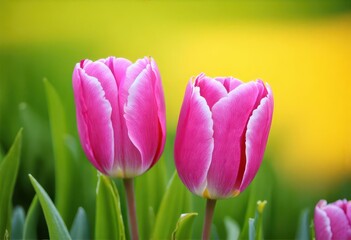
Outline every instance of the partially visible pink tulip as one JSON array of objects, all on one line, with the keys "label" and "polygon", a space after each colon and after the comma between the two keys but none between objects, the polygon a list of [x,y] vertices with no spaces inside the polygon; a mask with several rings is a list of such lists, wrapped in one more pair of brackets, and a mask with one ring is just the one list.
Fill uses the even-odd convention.
[{"label": "partially visible pink tulip", "polygon": [[175,162],[178,173],[184,184],[194,193],[209,199],[216,199],[232,197],[237,195],[247,187],[256,175],[262,161],[272,120],[273,106],[273,98],[271,89],[260,80],[245,83],[231,77],[224,77],[210,78],[201,74],[195,78],[194,82],[190,81],[187,86],[177,128],[175,143]]},{"label": "partially visible pink tulip", "polygon": [[333,203],[327,204],[328,203],[324,200],[319,201],[315,208],[314,215],[314,225],[316,240],[351,240],[351,201],[343,200],[339,200]]},{"label": "partially visible pink tulip", "polygon": [[126,59],[110,57],[96,61],[84,60],[76,64],[73,74],[73,85],[78,129],[80,140],[87,158],[101,172],[107,175],[123,178],[130,178],[142,174],[152,167],[158,160],[163,152],[166,134],[165,121],[165,106],[160,74],[155,61],[150,57],[146,57],[133,63]]}]

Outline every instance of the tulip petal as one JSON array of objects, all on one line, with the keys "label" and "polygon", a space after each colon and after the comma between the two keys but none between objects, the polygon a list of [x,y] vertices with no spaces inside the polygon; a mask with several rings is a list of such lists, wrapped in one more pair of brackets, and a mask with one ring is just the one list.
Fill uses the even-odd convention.
[{"label": "tulip petal", "polygon": [[332,234],[330,224],[330,220],[327,214],[322,208],[326,205],[326,201],[325,200],[321,200],[317,205],[315,209],[314,216],[314,224],[316,239],[319,240],[319,239],[326,240],[331,240],[332,238]]},{"label": "tulip petal", "polygon": [[[246,164],[245,169],[241,183],[240,191],[243,191],[251,182],[255,176],[261,164],[266,146],[272,120],[273,106],[273,97],[270,90],[267,86],[269,94],[264,98],[263,98],[257,108],[253,112],[251,116],[247,125],[246,138]],[[260,93],[265,93],[266,91],[259,87]],[[261,95],[257,98],[261,99]],[[262,84],[257,84],[259,86]]]},{"label": "tulip petal", "polygon": [[159,123],[160,127],[160,133],[161,135],[158,140],[159,143],[154,160],[150,167],[152,167],[158,160],[163,152],[165,144],[166,138],[166,113],[164,95],[161,79],[160,73],[157,66],[155,61],[151,57],[151,68],[155,78],[154,88],[156,101],[157,102],[158,116]]},{"label": "tulip petal", "polygon": [[223,97],[227,96],[227,92],[225,88],[220,82],[215,80],[208,77],[203,77],[205,76],[201,75],[196,79],[196,81],[195,85],[199,87],[201,96],[204,97],[211,110],[213,106],[216,102],[217,102]]},{"label": "tulip petal", "polygon": [[113,164],[114,150],[113,144],[114,144],[112,124],[110,119],[112,110],[111,106],[108,100],[106,99],[105,94],[100,82],[94,77],[88,76],[82,68],[77,64],[73,74],[73,85],[75,98],[79,136],[84,150],[88,158],[97,169],[103,173],[107,173]]},{"label": "tulip petal", "polygon": [[330,220],[330,225],[332,234],[332,238],[333,240],[346,239],[350,239],[347,237],[351,237],[350,234],[350,228],[347,217],[346,216],[344,211],[340,208],[334,205],[329,204],[323,208],[327,215]]},{"label": "tulip petal", "polygon": [[158,109],[155,94],[154,84],[155,78],[150,65],[147,65],[145,69],[139,75],[129,89],[129,94],[126,106],[125,107],[125,114],[126,124],[128,131],[129,138],[139,151],[141,155],[141,163],[139,159],[129,159],[127,168],[132,172],[138,175],[146,171],[151,165],[154,159],[159,144],[160,128],[158,117]]},{"label": "tulip petal", "polygon": [[213,140],[213,124],[210,110],[204,98],[200,96],[200,89],[189,82],[185,94],[180,114],[177,128],[177,132],[175,140],[175,151],[174,149],[175,164],[179,175],[184,184],[195,194],[202,195],[203,192],[206,185],[206,175],[210,165],[212,154],[214,141]]},{"label": "tulip petal", "polygon": [[104,58],[103,61],[109,68],[113,74],[115,78],[118,89],[119,87],[121,82],[124,81],[126,74],[127,69],[131,64],[132,66],[132,62],[127,59],[123,58],[120,58],[110,57],[105,60]]},{"label": "tulip petal", "polygon": [[214,105],[212,109],[212,116],[214,123],[214,148],[212,160],[207,179],[208,183],[208,189],[211,198],[220,198],[232,196],[238,194],[237,190],[240,186],[236,186],[236,181],[241,168],[245,165],[245,152],[244,139],[247,122],[255,104],[258,92],[258,88],[254,82],[250,82],[248,83],[242,84],[229,93],[228,97],[223,98]]},{"label": "tulip petal", "polygon": [[222,85],[226,88],[227,92],[230,92],[243,83],[239,80],[232,77],[217,77],[214,79],[222,83]]},{"label": "tulip petal", "polygon": [[127,68],[125,78],[120,81],[119,91],[120,95],[120,103],[121,109],[124,109],[124,107],[128,97],[129,92],[128,94],[129,89],[135,80],[146,67],[149,63],[149,58],[145,57],[145,58],[137,60],[134,64],[132,64]]}]

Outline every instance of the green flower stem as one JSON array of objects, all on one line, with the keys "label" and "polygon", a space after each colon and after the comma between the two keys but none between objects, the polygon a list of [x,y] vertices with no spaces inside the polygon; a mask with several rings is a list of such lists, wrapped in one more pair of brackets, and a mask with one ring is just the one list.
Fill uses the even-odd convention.
[{"label": "green flower stem", "polygon": [[206,210],[204,222],[202,238],[204,240],[209,240],[210,238],[210,233],[213,216],[216,203],[216,200],[212,199],[207,199],[206,206]]},{"label": "green flower stem", "polygon": [[128,178],[123,180],[124,185],[126,193],[128,209],[130,231],[131,233],[131,239],[134,240],[139,240],[137,223],[136,212],[135,202],[134,187],[133,178]]}]

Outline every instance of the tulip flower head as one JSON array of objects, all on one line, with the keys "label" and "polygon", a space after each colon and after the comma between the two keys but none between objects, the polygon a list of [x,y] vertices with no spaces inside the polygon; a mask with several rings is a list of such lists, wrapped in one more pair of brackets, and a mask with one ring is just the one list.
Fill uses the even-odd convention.
[{"label": "tulip flower head", "polygon": [[90,162],[102,173],[111,176],[125,178],[129,178],[140,175],[152,167],[158,160],[163,152],[166,134],[165,109],[164,96],[159,71],[155,62],[151,57],[146,57],[133,63],[126,59],[110,57],[96,61],[83,60],[75,66],[73,74],[73,86],[79,137],[84,151]]},{"label": "tulip flower head", "polygon": [[314,225],[316,240],[351,240],[351,201],[343,200],[339,200],[333,203],[327,204],[328,203],[324,200],[319,201],[315,208],[314,215]]},{"label": "tulip flower head", "polygon": [[211,78],[201,74],[194,79],[188,82],[179,118],[176,135],[174,152],[176,168],[181,179],[191,192],[209,199],[218,199],[236,196],[248,186],[255,176],[261,164],[265,149],[272,120],[273,106],[273,97],[270,87],[259,80],[245,83],[231,77],[223,77]]}]

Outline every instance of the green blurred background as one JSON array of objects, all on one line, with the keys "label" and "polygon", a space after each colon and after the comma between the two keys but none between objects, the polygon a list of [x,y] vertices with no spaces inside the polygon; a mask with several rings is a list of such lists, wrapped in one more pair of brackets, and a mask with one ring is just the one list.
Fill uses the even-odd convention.
[{"label": "green blurred background", "polygon": [[[269,219],[265,232],[266,238],[290,238],[295,236],[299,212],[305,208],[312,209],[318,199],[323,198],[333,201],[339,198],[351,198],[351,81],[351,1],[345,1],[179,1],[134,1],[128,2],[98,1],[10,1],[3,0],[0,4],[0,151],[3,155],[9,148],[18,129],[24,126],[24,139],[20,171],[13,202],[28,207],[34,194],[27,177],[28,172],[36,177],[53,197],[54,193],[54,165],[46,96],[42,79],[47,78],[53,85],[62,99],[66,113],[68,129],[73,144],[77,144],[77,136],[71,79],[74,64],[85,58],[94,60],[111,56],[125,57],[133,61],[149,54],[155,59],[161,72],[166,100],[168,137],[164,158],[170,176],[174,168],[172,153],[174,135],[185,87],[191,77],[203,72],[210,76],[233,76],[247,82],[259,78],[269,83],[274,93],[275,107],[271,132],[267,148],[264,166],[259,173],[264,183],[276,180],[265,189],[264,184],[259,185],[264,196],[269,192]],[[215,218],[220,238],[225,236],[222,217],[226,215],[229,207],[233,217],[241,226],[244,211],[231,203],[247,201],[244,194],[236,200],[227,200],[220,202]],[[94,176],[94,170],[85,159],[78,146],[81,166]],[[195,210],[201,211],[203,203],[201,199],[195,198]],[[85,180],[94,186],[96,178]],[[85,206],[94,206],[89,201]],[[197,220],[196,224],[201,226],[201,221]]]}]

